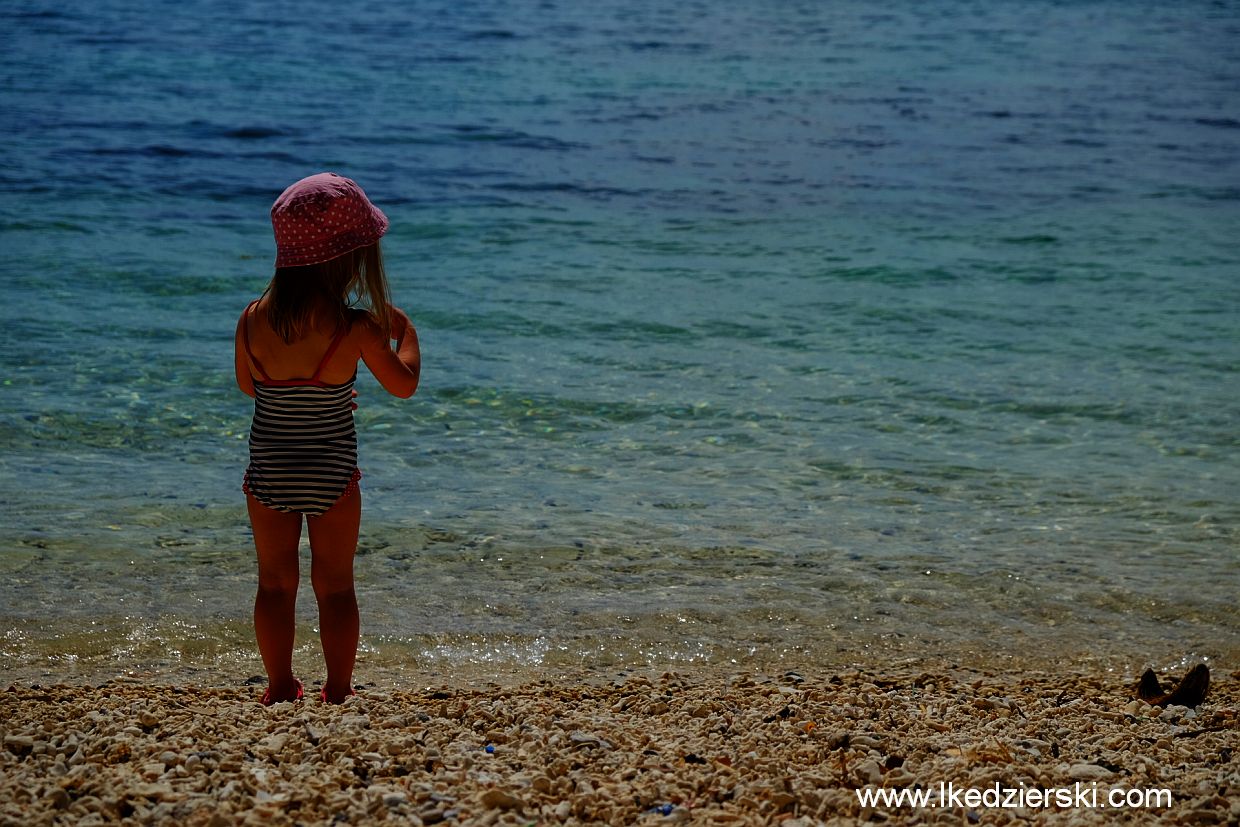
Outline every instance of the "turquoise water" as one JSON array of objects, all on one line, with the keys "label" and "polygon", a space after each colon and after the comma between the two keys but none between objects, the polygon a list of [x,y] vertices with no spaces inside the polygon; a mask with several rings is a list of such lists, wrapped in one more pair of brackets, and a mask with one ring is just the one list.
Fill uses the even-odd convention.
[{"label": "turquoise water", "polygon": [[[1201,658],[1235,667],[1240,651],[1234,596],[1240,591],[1240,410],[1240,9],[1224,2],[725,3],[421,3],[370,7],[341,20],[331,4],[100,3],[81,10],[21,1],[1,11],[0,148],[3,391],[0,395],[0,669],[11,675],[250,674],[260,670],[248,625],[254,570],[240,486],[250,406],[231,378],[236,315],[268,280],[274,252],[266,210],[288,182],[327,168],[356,178],[393,221],[384,245],[395,296],[420,328],[424,383],[413,401],[391,400],[364,374],[358,419],[366,507],[358,568],[365,640],[360,673],[699,664],[868,664],[921,659],[1139,668]],[[314,663],[313,601],[306,591],[300,659]]]}]

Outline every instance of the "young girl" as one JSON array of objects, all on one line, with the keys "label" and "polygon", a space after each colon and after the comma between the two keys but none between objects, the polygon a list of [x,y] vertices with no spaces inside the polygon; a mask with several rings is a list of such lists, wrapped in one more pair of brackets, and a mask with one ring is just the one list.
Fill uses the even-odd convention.
[{"label": "young girl", "polygon": [[417,333],[405,314],[391,303],[378,241],[390,224],[354,181],[332,173],[323,173],[300,180],[283,192],[270,210],[277,248],[275,275],[264,293],[244,310],[234,336],[237,385],[256,400],[250,436],[250,460],[244,486],[258,560],[258,586],[254,611],[256,637],[268,678],[263,705],[303,698],[303,686],[292,673],[296,592],[299,584],[298,550],[304,514],[312,552],[311,579],[319,610],[321,640],[327,673],[320,698],[337,704],[353,692],[351,682],[359,635],[359,619],[352,572],[361,510],[352,399],[359,358],[388,392],[405,399],[415,392],[421,371]]}]

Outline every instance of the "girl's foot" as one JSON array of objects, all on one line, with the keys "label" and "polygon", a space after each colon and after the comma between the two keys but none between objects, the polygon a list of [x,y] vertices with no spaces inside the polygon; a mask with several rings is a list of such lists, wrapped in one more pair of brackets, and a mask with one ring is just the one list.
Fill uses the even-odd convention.
[{"label": "girl's foot", "polygon": [[270,686],[265,690],[260,703],[265,706],[269,706],[275,703],[290,701],[299,701],[303,699],[304,695],[304,687],[300,681],[294,679],[295,689],[295,694],[291,697],[273,697],[272,691]]},{"label": "girl's foot", "polygon": [[354,696],[358,693],[351,687],[344,697],[343,697],[338,701],[329,701],[327,690],[325,687],[321,690],[320,697],[322,703],[334,703],[336,704],[343,703],[344,699],[350,696]]}]

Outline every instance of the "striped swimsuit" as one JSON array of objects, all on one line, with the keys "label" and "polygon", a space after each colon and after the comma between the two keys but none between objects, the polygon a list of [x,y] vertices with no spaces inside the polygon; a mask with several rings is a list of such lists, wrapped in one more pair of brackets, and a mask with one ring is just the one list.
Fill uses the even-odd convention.
[{"label": "striped swimsuit", "polygon": [[[254,381],[255,407],[249,440],[250,460],[242,489],[270,509],[316,516],[325,513],[340,499],[355,490],[362,473],[357,469],[356,436],[352,411],[352,391],[356,376],[341,384],[326,384],[319,376],[349,330],[344,328],[334,338],[310,379],[271,380],[249,346],[248,317],[242,327],[245,350],[261,378]],[[247,316],[253,311],[256,301],[247,308]]]}]

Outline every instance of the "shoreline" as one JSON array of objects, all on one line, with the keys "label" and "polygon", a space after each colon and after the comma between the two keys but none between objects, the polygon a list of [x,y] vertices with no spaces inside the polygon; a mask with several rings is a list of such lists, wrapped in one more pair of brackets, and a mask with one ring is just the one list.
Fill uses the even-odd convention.
[{"label": "shoreline", "polygon": [[946,668],[757,673],[714,668],[663,673],[563,673],[509,683],[424,682],[365,686],[342,706],[323,705],[308,682],[306,700],[264,708],[257,703],[262,684],[203,687],[139,678],[112,680],[98,686],[15,684],[0,693],[0,824],[179,822],[188,825],[327,823],[476,824],[847,824],[887,820],[926,823],[1114,823],[1117,813],[1075,798],[1071,806],[970,806],[950,797],[945,806],[861,806],[857,790],[1051,790],[1067,788],[1107,790],[1169,790],[1172,805],[1119,815],[1184,823],[1236,823],[1240,816],[1240,672],[1213,674],[1209,693],[1198,709],[1153,707],[1135,698],[1133,686],[1110,675],[992,672]]},{"label": "shoreline", "polygon": [[[1135,683],[1145,669],[1179,674],[1201,661],[1220,674],[1240,669],[1240,652],[1235,635],[1197,636],[1191,642],[1144,636],[1115,641],[1085,627],[1069,629],[1059,626],[1060,637],[1036,642],[1014,631],[996,645],[992,628],[968,641],[949,637],[853,638],[847,647],[834,640],[805,638],[777,643],[760,634],[745,650],[737,639],[675,638],[670,630],[637,638],[572,628],[552,636],[457,634],[393,640],[379,632],[362,634],[354,676],[355,685],[378,687],[518,685],[568,675],[597,679],[678,671],[703,677],[781,673],[787,670],[887,674],[944,670],[969,674],[1098,676],[1118,684]],[[190,626],[190,631],[149,626],[97,629],[92,621],[89,639],[79,640],[60,629],[43,627],[36,638],[29,620],[14,621],[0,663],[4,683],[95,685],[114,680],[138,680],[146,683],[227,687],[262,679],[263,667],[253,636],[252,621],[237,619],[223,629]],[[323,663],[317,627],[300,623],[293,655],[293,672],[308,685],[322,676]]]}]

